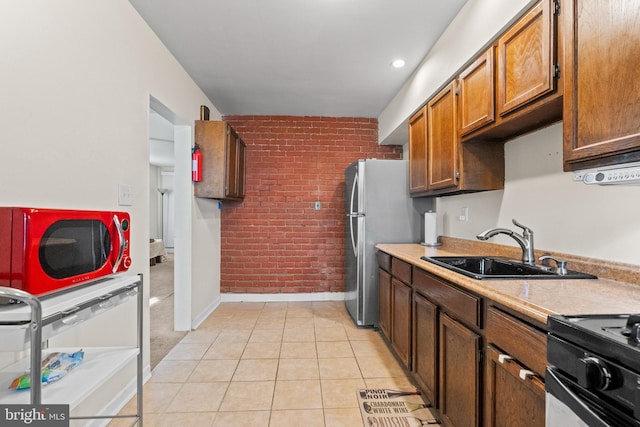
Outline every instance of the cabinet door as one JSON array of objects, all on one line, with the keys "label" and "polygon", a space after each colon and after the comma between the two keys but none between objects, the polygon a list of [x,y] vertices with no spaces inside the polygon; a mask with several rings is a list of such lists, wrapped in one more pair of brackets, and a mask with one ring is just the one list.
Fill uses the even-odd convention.
[{"label": "cabinet door", "polygon": [[392,319],[391,323],[392,333],[392,345],[401,361],[409,368],[410,364],[411,326],[411,287],[402,282],[396,278],[392,278]]},{"label": "cabinet door", "polygon": [[236,179],[237,197],[241,199],[245,197],[245,185],[246,175],[246,145],[242,139],[237,138],[237,170]]},{"label": "cabinet door", "polygon": [[390,274],[382,269],[379,269],[379,327],[384,335],[390,340],[390,324],[391,294],[391,278]]},{"label": "cabinet door", "polygon": [[414,293],[413,312],[414,319],[413,330],[413,347],[412,368],[415,379],[428,402],[435,406],[437,405],[437,322],[438,313],[437,307],[420,294]]},{"label": "cabinet door", "polygon": [[485,125],[493,122],[495,117],[494,86],[495,75],[494,70],[494,47],[492,46],[472,64],[459,75],[459,98],[458,103],[460,134],[465,135]]},{"label": "cabinet door", "polygon": [[194,193],[195,197],[223,199],[225,195],[226,180],[225,173],[227,157],[226,147],[227,131],[228,125],[222,121],[206,121],[200,120],[195,122],[195,142],[199,145],[202,155],[202,181],[194,183]]},{"label": "cabinet door", "polygon": [[410,193],[424,192],[428,190],[427,183],[427,123],[426,108],[422,107],[409,121],[409,187]]},{"label": "cabinet door", "polygon": [[[640,121],[638,117],[640,102],[640,8],[637,0],[604,1],[600,0],[568,0],[563,3],[565,50],[565,85],[563,118],[565,170],[581,168],[576,162],[601,158],[608,155],[619,155],[619,161],[640,160],[640,155],[633,159],[624,159],[623,154],[640,149]],[[607,163],[602,162],[586,166],[592,167]]]},{"label": "cabinet door", "polygon": [[485,397],[485,426],[490,427],[497,426],[512,427],[543,427],[545,423],[545,385],[541,379],[508,355],[500,352],[489,345],[487,349],[487,370],[486,377],[488,393]]},{"label": "cabinet door", "polygon": [[498,78],[497,105],[498,113],[502,116],[555,89],[555,81],[553,72],[555,55],[554,40],[553,15],[551,11],[552,0],[543,0],[536,5],[521,19],[512,26],[498,41]]},{"label": "cabinet door", "polygon": [[226,183],[225,187],[226,197],[236,198],[237,196],[237,136],[229,126],[227,132],[226,151],[227,155],[226,160]]},{"label": "cabinet door", "polygon": [[440,336],[439,361],[439,408],[443,423],[448,426],[467,427],[479,426],[480,376],[480,353],[481,337],[445,314],[441,312],[439,332]]},{"label": "cabinet door", "polygon": [[456,98],[455,94],[456,82],[452,82],[427,103],[427,181],[429,190],[432,190],[456,186],[458,182],[459,146],[457,123]]}]

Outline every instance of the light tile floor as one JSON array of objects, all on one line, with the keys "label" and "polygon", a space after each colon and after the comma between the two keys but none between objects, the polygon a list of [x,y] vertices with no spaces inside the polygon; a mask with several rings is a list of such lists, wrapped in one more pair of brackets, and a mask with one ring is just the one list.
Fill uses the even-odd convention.
[{"label": "light tile floor", "polygon": [[[298,302],[294,303],[222,303],[197,330],[191,332],[157,365],[144,389],[144,426],[189,426],[316,427],[359,427],[363,425],[355,393],[362,388],[412,388],[412,384],[377,332],[371,329],[358,329],[348,315],[343,302]],[[112,427],[130,425],[130,421],[116,420],[108,424]],[[136,407],[132,400],[123,411],[131,413]]]}]

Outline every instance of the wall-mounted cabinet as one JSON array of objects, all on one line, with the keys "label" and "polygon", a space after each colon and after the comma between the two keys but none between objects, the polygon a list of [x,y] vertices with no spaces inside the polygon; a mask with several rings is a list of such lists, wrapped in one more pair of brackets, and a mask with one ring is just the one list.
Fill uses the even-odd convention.
[{"label": "wall-mounted cabinet", "polygon": [[600,0],[565,0],[562,10],[565,31],[565,60],[563,129],[564,137],[564,169],[568,171],[640,160],[640,22],[640,11],[637,0],[604,1]]},{"label": "wall-mounted cabinet", "polygon": [[435,190],[457,186],[460,174],[459,165],[459,145],[457,122],[456,81],[452,81],[427,103],[427,182],[429,190]]},{"label": "wall-mounted cabinet", "polygon": [[197,120],[195,124],[195,141],[198,145],[202,154],[202,181],[194,183],[194,197],[232,200],[242,200],[245,195],[245,180],[246,146],[233,129],[224,121]]},{"label": "wall-mounted cabinet", "polygon": [[494,65],[495,49],[492,45],[485,53],[480,56],[458,76],[459,86],[459,97],[458,106],[460,135],[464,136],[486,125],[494,122],[495,118],[495,69]]},{"label": "wall-mounted cabinet", "polygon": [[427,178],[427,117],[426,106],[424,106],[410,118],[409,123],[409,190],[411,194],[418,194],[428,191]]},{"label": "wall-mounted cabinet", "polygon": [[534,6],[531,10],[512,26],[497,41],[498,62],[497,107],[498,114],[502,117],[513,111],[554,90],[555,86],[554,72],[555,62],[554,24],[552,10],[553,1],[548,0],[542,0]]},{"label": "wall-mounted cabinet", "polygon": [[557,16],[560,6],[559,0],[542,0],[536,4],[495,40],[487,50],[479,55],[458,77],[461,82],[460,103],[463,109],[461,113],[461,136],[463,141],[503,141],[562,119],[562,86],[560,29]]},{"label": "wall-mounted cabinet", "polygon": [[412,197],[432,196],[501,189],[504,184],[504,149],[502,144],[479,142],[472,142],[461,144],[458,128],[458,105],[456,91],[456,81],[452,81],[409,120],[410,152],[409,156],[410,182],[410,193]]}]

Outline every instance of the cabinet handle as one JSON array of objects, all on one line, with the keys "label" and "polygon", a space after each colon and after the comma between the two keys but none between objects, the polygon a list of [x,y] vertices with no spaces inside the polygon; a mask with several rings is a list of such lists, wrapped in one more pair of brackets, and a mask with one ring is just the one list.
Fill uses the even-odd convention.
[{"label": "cabinet handle", "polygon": [[513,359],[512,357],[506,354],[500,354],[498,357],[499,362],[502,364],[506,363],[505,362],[505,361],[509,361]]},{"label": "cabinet handle", "polygon": [[519,377],[523,380],[526,380],[528,376],[533,376],[537,375],[533,372],[529,370],[523,369],[521,369],[519,373]]}]

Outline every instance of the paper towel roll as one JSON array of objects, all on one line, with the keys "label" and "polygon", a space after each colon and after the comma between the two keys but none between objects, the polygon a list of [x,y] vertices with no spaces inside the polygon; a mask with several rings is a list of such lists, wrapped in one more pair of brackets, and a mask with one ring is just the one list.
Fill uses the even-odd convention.
[{"label": "paper towel roll", "polygon": [[424,245],[429,246],[439,246],[438,236],[437,212],[429,211],[424,213]]}]

